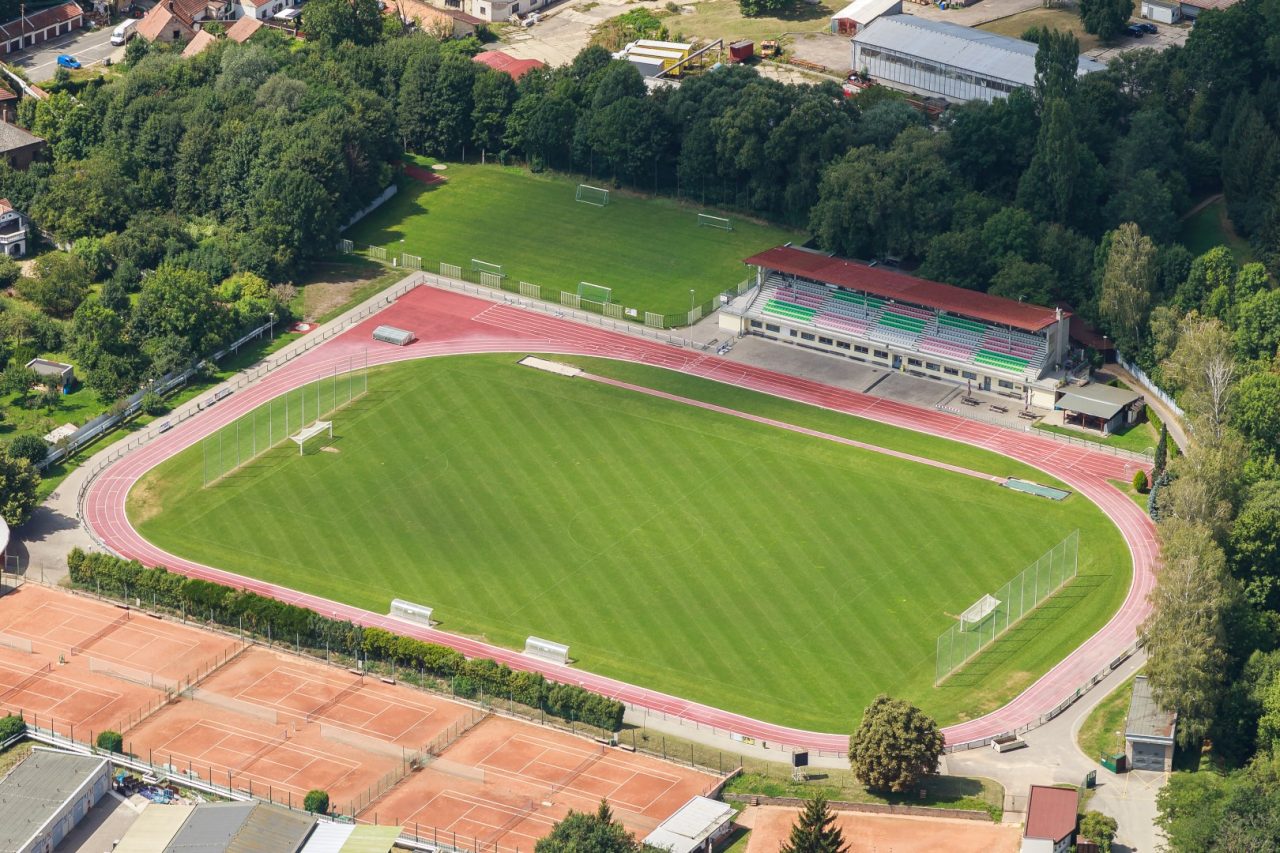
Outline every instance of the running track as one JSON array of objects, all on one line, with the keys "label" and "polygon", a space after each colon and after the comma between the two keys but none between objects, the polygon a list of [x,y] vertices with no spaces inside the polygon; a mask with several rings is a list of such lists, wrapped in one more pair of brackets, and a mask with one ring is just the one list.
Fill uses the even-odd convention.
[{"label": "running track", "polygon": [[[848,751],[848,734],[829,734],[782,727],[579,670],[538,662],[511,650],[427,628],[178,558],[148,543],[131,526],[124,511],[127,492],[149,469],[266,401],[304,383],[345,369],[353,355],[374,365],[435,356],[492,352],[537,352],[601,356],[659,366],[986,448],[1033,466],[1065,482],[1099,506],[1117,525],[1130,549],[1134,566],[1132,585],[1122,606],[1107,624],[1009,704],[985,716],[944,729],[948,744],[984,739],[1029,723],[1056,707],[1135,642],[1137,630],[1148,611],[1158,551],[1154,525],[1132,500],[1108,484],[1108,479],[1131,480],[1136,464],[1104,453],[974,421],[962,417],[831,387],[815,382],[422,285],[386,309],[291,362],[107,467],[92,483],[81,506],[85,521],[102,541],[118,554],[187,575],[232,585],[363,625],[381,627],[451,647],[469,656],[490,657],[519,670],[537,669],[550,679],[577,684],[632,705],[777,744],[840,753]],[[401,348],[371,341],[372,327],[385,323],[414,330],[420,340]]]}]

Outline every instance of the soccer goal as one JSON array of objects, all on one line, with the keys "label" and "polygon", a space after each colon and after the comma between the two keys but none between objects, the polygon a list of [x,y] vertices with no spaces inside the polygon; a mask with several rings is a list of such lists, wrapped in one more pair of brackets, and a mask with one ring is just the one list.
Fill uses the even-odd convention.
[{"label": "soccer goal", "polygon": [[607,304],[611,302],[611,288],[583,281],[578,284],[577,294],[580,300],[590,301],[603,304]]},{"label": "soccer goal", "polygon": [[607,189],[581,184],[577,186],[576,197],[576,201],[602,207],[609,203],[609,192]]},{"label": "soccer goal", "polygon": [[305,427],[297,433],[290,436],[291,440],[295,442],[298,446],[300,455],[304,454],[304,446],[307,441],[315,436],[327,431],[329,439],[333,437],[332,422],[317,420],[310,425]]},{"label": "soccer goal", "polygon": [[698,213],[697,216],[697,224],[701,227],[705,226],[727,231],[734,231],[730,218]]},{"label": "soccer goal", "polygon": [[980,625],[992,615],[1001,604],[1000,600],[989,594],[986,594],[962,613],[960,617],[960,627],[962,631],[972,630]]},{"label": "soccer goal", "polygon": [[471,272],[485,273],[497,276],[500,278],[505,278],[505,273],[502,265],[488,262],[479,259],[471,258]]}]

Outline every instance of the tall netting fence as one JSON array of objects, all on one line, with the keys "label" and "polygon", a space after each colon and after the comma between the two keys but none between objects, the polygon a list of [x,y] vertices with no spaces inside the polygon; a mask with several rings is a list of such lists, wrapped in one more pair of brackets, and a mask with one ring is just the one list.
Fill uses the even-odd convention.
[{"label": "tall netting fence", "polygon": [[955,623],[937,638],[935,686],[939,684],[1003,635],[1076,576],[1078,569],[1079,530],[1075,530],[998,590],[983,597],[960,616]]},{"label": "tall netting fence", "polygon": [[289,441],[290,437],[305,427],[332,414],[364,394],[369,386],[364,353],[335,361],[328,374],[279,396],[243,415],[202,440],[203,485],[207,486],[263,457],[270,450],[286,445],[296,455],[296,446]]}]

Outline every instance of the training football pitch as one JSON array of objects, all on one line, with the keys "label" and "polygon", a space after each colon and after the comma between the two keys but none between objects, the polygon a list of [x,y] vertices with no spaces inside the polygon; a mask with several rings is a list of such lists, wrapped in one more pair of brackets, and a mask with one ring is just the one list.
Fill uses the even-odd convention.
[{"label": "training football pitch", "polygon": [[[1001,488],[990,482],[582,379],[561,377],[517,365],[519,354],[427,359],[373,370],[366,393],[335,413],[335,440],[317,439],[304,457],[289,441],[204,489],[199,444],[150,472],[128,497],[131,521],[153,543],[187,558],[385,613],[393,596],[433,606],[443,629],[518,648],[529,634],[567,643],[582,668],[783,724],[849,731],[866,703],[881,691],[911,699],[949,723],[999,707],[1101,626],[1124,598],[1131,571],[1122,538],[1098,509],[1077,494],[1059,503]],[[1044,474],[987,451],[655,368],[586,358],[556,357],[613,378],[975,469],[1060,486]],[[940,688],[933,687],[935,639],[964,608],[1001,585],[1075,529],[1080,529],[1080,570],[1074,582]]]},{"label": "training football pitch", "polygon": [[749,272],[742,259],[785,242],[805,239],[800,233],[753,222],[730,213],[732,232],[697,225],[697,214],[717,212],[664,198],[642,197],[611,188],[609,204],[601,207],[575,201],[578,180],[511,167],[448,164],[446,182],[429,186],[410,178],[402,181],[399,193],[343,235],[360,247],[371,245],[386,247],[391,255],[406,253],[421,257],[424,269],[437,272],[441,261],[469,271],[472,258],[499,265],[511,281],[525,281],[541,286],[544,298],[565,291],[575,295],[582,280],[611,288],[613,301],[638,310],[664,314],[689,311],[691,288],[699,305],[746,278]]}]

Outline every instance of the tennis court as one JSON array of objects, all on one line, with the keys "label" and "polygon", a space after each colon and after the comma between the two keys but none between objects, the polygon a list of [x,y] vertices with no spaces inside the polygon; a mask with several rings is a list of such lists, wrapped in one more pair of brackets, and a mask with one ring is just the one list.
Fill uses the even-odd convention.
[{"label": "tennis court", "polygon": [[469,713],[468,707],[441,699],[319,663],[257,647],[241,655],[202,684],[201,694],[215,694],[240,704],[256,707],[276,714],[282,722],[320,722],[349,731],[358,737],[366,737],[418,751]]},{"label": "tennis court", "polygon": [[362,821],[401,824],[425,840],[456,841],[464,848],[508,851],[528,850],[571,810],[594,811],[602,798],[608,800],[615,815],[632,832],[645,835],[696,794],[702,794],[716,783],[715,777],[560,732],[494,716],[477,725],[439,757],[359,815]]},{"label": "tennis court", "polygon": [[170,686],[225,659],[240,643],[234,638],[81,596],[28,583],[12,594],[0,599],[0,644],[15,647],[26,640],[34,652],[55,657],[86,657],[96,661],[95,669],[114,669],[117,673],[153,683],[157,686]]},{"label": "tennis court", "polygon": [[0,713],[20,713],[31,724],[54,729],[62,734],[88,737],[90,733],[110,729],[119,731],[142,713],[163,701],[163,694],[153,689],[89,670],[87,659],[75,658],[60,664],[58,657],[24,652],[0,645]]}]

